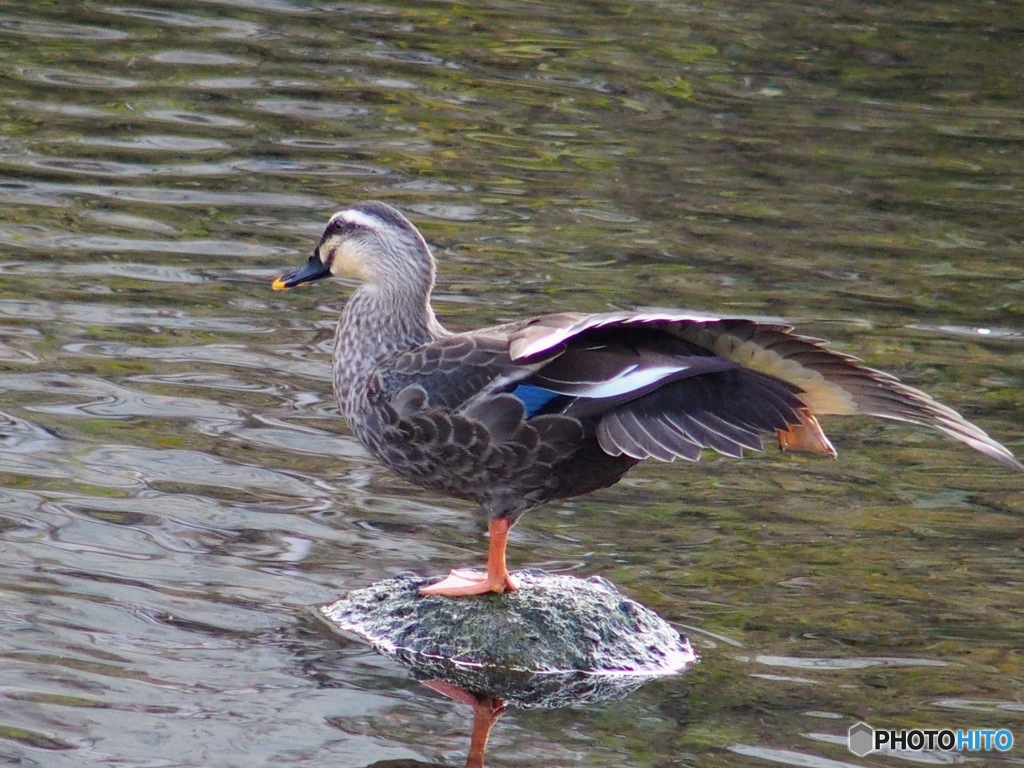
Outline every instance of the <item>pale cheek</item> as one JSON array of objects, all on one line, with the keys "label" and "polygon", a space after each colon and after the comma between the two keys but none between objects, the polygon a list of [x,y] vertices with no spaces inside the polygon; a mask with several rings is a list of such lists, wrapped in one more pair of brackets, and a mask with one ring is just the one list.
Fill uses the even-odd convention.
[{"label": "pale cheek", "polygon": [[363,249],[349,242],[339,245],[334,251],[333,258],[331,264],[331,271],[335,276],[355,278],[368,281],[369,276],[366,266],[366,261],[362,253]]}]

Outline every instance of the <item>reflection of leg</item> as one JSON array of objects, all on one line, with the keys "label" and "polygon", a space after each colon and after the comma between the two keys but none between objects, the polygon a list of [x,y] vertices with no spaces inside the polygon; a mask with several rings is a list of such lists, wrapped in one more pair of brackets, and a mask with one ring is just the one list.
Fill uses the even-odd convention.
[{"label": "reflection of leg", "polygon": [[506,551],[508,536],[511,525],[506,518],[500,518],[489,523],[489,542],[487,568],[487,574],[469,570],[453,570],[443,581],[420,588],[421,595],[462,596],[483,594],[491,592],[500,593],[517,590],[518,586],[507,571],[506,560]]},{"label": "reflection of leg", "polygon": [[474,708],[474,713],[469,754],[467,758],[466,768],[483,768],[485,751],[491,729],[505,711],[504,701],[498,699],[478,696],[453,684],[440,680],[427,680],[422,683],[435,691],[457,702],[469,705]]},{"label": "reflection of leg", "polygon": [[467,758],[466,768],[483,768],[485,752],[490,732],[493,726],[505,711],[505,706],[501,699],[485,699],[480,700],[474,707],[474,714],[470,748]]}]

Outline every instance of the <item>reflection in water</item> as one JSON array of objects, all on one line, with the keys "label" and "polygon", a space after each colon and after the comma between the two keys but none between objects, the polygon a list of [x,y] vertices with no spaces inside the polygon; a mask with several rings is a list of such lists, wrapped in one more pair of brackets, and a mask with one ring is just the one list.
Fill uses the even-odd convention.
[{"label": "reflection in water", "polygon": [[506,712],[507,706],[502,698],[476,694],[439,679],[423,680],[425,686],[457,702],[471,706],[473,711],[472,725],[470,735],[470,744],[466,762],[466,768],[483,768],[486,749],[491,730],[500,717]]},{"label": "reflection in water", "polygon": [[433,580],[405,574],[351,592],[335,602],[320,607],[319,613],[333,629],[357,636],[379,652],[404,665],[429,688],[457,702],[470,705],[473,713],[467,768],[481,768],[491,728],[508,708],[549,709],[619,700],[649,681],[677,674],[697,661],[688,641],[657,615],[623,595],[605,579],[582,579],[532,570],[515,574],[520,590],[499,596],[456,599],[421,595],[420,588]]},{"label": "reflection in water", "polygon": [[[551,691],[553,681],[551,676],[538,674],[529,679],[521,677],[514,688],[504,695],[501,689],[489,684],[487,693],[469,690],[440,677],[420,680],[425,686],[457,703],[470,706],[472,712],[466,768],[483,768],[485,753],[492,728],[510,708],[526,708],[551,709],[563,707],[598,704],[602,702],[620,699],[656,677],[652,675],[632,677],[628,675],[601,678],[584,694],[580,688],[576,696],[570,691],[556,691],[549,697],[541,691]],[[416,664],[409,664],[414,672]]]}]

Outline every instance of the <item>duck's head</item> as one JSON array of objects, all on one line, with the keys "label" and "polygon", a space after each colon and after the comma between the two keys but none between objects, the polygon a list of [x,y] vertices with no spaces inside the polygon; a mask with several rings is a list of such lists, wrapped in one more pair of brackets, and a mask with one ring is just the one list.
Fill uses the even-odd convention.
[{"label": "duck's head", "polygon": [[423,237],[411,222],[396,209],[382,202],[371,201],[357,204],[337,212],[330,219],[316,248],[303,266],[274,280],[271,287],[275,290],[284,290],[331,276],[354,278],[365,283],[393,285],[409,288],[422,286],[429,290],[433,283],[434,267],[433,258]]}]

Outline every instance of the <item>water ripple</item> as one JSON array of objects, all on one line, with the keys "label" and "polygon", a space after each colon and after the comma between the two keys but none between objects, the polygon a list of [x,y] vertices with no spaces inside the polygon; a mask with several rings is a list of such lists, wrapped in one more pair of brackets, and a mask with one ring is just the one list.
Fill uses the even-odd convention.
[{"label": "water ripple", "polygon": [[54,170],[67,174],[106,176],[118,178],[129,178],[152,174],[153,170],[152,166],[107,160],[72,158],[44,157],[26,153],[19,157],[5,157],[3,163],[9,166],[46,171]]},{"label": "water ripple", "polygon": [[607,80],[590,76],[586,76],[570,73],[537,72],[524,75],[524,80],[533,80],[556,86],[562,86],[601,93],[614,93],[616,89]]},{"label": "water ripple", "polygon": [[803,752],[765,747],[754,745],[733,745],[728,747],[728,751],[741,755],[771,762],[779,763],[800,768],[861,768],[861,764],[831,759]]},{"label": "water ripple", "polygon": [[393,170],[384,167],[357,163],[319,161],[321,162],[306,162],[291,160],[265,158],[238,162],[234,166],[235,170],[262,174],[283,175],[358,177],[380,176],[393,175]]},{"label": "water ripple", "polygon": [[1006,712],[1017,714],[1024,714],[1024,702],[1018,701],[1006,701],[979,699],[954,698],[948,698],[935,701],[931,704],[936,707],[961,711],[980,712],[996,715]]},{"label": "water ripple", "polygon": [[0,411],[0,446],[6,451],[13,451],[21,453],[35,453],[41,451],[49,451],[57,449],[60,443],[57,437],[45,429],[29,421],[5,412]]},{"label": "water ripple", "polygon": [[119,306],[73,302],[28,301],[9,299],[0,300],[0,317],[13,318],[32,321],[55,322],[104,326],[126,326],[141,325],[153,328],[171,328],[208,331],[222,333],[268,333],[271,329],[266,326],[259,326],[238,318],[192,316],[180,310],[166,308]]},{"label": "water ripple", "polygon": [[28,263],[11,263],[0,265],[0,274],[42,275],[51,276],[55,274],[72,276],[128,278],[151,282],[181,284],[193,284],[207,282],[209,279],[184,269],[156,264],[114,262],[92,263],[65,263],[57,266],[47,263],[30,262]]},{"label": "water ripple", "polygon": [[1024,332],[1013,329],[993,326],[979,327],[952,325],[909,324],[907,328],[955,337],[969,337],[981,340],[990,339],[1019,341],[1024,339]]},{"label": "water ripple", "polygon": [[241,8],[254,11],[286,13],[292,15],[308,15],[321,13],[318,6],[309,6],[288,0],[208,0],[210,4]]},{"label": "water ripple", "polygon": [[283,256],[289,253],[286,249],[259,245],[250,241],[204,240],[188,240],[184,239],[164,240],[138,239],[121,237],[79,234],[58,234],[42,232],[38,226],[12,226],[0,230],[0,242],[7,245],[53,252],[60,250],[79,251],[91,251],[103,253],[128,252],[182,254],[206,256],[256,257]]},{"label": "water ripple", "polygon": [[453,68],[460,68],[456,65],[442,58],[422,51],[398,50],[384,48],[366,53],[369,58],[377,58],[400,63],[430,66],[445,66]]},{"label": "water ripple", "polygon": [[250,466],[231,462],[209,454],[190,450],[164,450],[134,446],[105,446],[81,455],[79,459],[83,466],[108,479],[105,484],[135,488],[150,487],[155,483],[173,483],[177,485],[202,486],[299,497],[309,499],[325,497],[326,489],[311,481],[260,466]]},{"label": "water ripple", "polygon": [[159,165],[148,163],[130,163],[115,161],[76,158],[44,157],[25,153],[18,157],[10,157],[5,160],[10,166],[47,171],[58,171],[63,175],[100,176],[114,178],[136,178],[144,176],[163,177],[209,177],[237,175],[246,161]]},{"label": "water ripple", "polygon": [[309,80],[267,77],[263,76],[236,76],[205,77],[192,80],[189,84],[190,88],[202,90],[228,90],[232,91],[251,90],[271,91],[277,89],[292,91],[307,90],[319,90],[321,86],[315,82]]},{"label": "water ripple", "polygon": [[[115,228],[143,230],[149,233],[156,233],[173,234],[179,231],[175,227],[155,219],[137,215],[113,211],[95,210],[83,210],[82,215],[97,222],[105,228]],[[139,264],[140,271],[146,271],[147,267],[153,265],[145,265]]]},{"label": "water ripple", "polygon": [[269,386],[260,382],[252,381],[213,371],[189,371],[185,372],[159,373],[138,374],[128,378],[132,382],[179,386],[192,389],[199,388],[206,388],[231,392],[254,392],[269,393],[277,391],[277,387]]},{"label": "water ripple", "polygon": [[115,418],[144,417],[164,419],[181,419],[205,424],[211,422],[244,423],[246,416],[236,407],[197,397],[172,397],[133,390],[99,378],[36,372],[32,373],[0,375],[0,391],[15,392],[46,393],[59,396],[63,401],[73,396],[86,397],[85,401],[48,405],[25,405],[27,411],[69,416]]},{"label": "water ripple", "polygon": [[45,182],[20,182],[0,182],[0,201],[19,203],[27,202],[62,205],[71,197],[84,195],[135,202],[159,204],[220,207],[235,206],[250,209],[255,206],[263,208],[295,208],[321,210],[330,207],[331,202],[325,199],[295,193],[255,192],[222,192],[206,189],[173,189],[153,187],[124,187],[101,185],[82,185]]},{"label": "water ripple", "polygon": [[354,459],[363,461],[369,458],[368,454],[355,438],[339,436],[325,431],[276,422],[282,426],[263,428],[244,427],[230,429],[231,434],[250,443],[279,450],[286,450],[296,453],[320,456],[332,459]]},{"label": "water ripple", "polygon": [[239,345],[215,344],[200,346],[161,346],[145,347],[116,342],[81,342],[66,345],[65,350],[72,354],[122,359],[142,359],[192,363],[199,362],[212,363],[245,369],[272,370],[327,383],[332,380],[331,365],[322,358],[309,361],[297,358],[275,356],[258,352]]},{"label": "water ripple", "polygon": [[778,666],[799,669],[811,669],[828,671],[851,670],[879,667],[944,667],[949,666],[948,662],[931,659],[892,657],[813,658],[762,655],[755,658],[757,662],[770,666]]},{"label": "water ripple", "polygon": [[179,64],[199,66],[234,66],[238,65],[253,66],[254,62],[232,55],[216,53],[206,53],[184,49],[160,52],[151,55],[150,59],[158,63],[171,64]]},{"label": "water ripple", "polygon": [[443,220],[467,222],[481,219],[484,213],[478,206],[473,206],[444,203],[436,203],[434,204],[416,204],[409,206],[410,209],[427,216]]},{"label": "water ripple", "polygon": [[[9,344],[4,341],[0,341],[0,360],[13,363],[34,365],[40,363],[40,358],[35,354],[27,350],[21,349],[16,344]],[[35,329],[2,329],[2,335],[12,337],[26,337],[41,338],[41,332]]]},{"label": "water ripple", "polygon": [[208,113],[200,113],[177,109],[152,109],[144,113],[147,118],[158,121],[177,123],[196,126],[224,128],[252,128],[252,123],[242,120],[225,116],[212,115]]},{"label": "water ripple", "polygon": [[72,88],[79,90],[87,89],[108,90],[126,90],[138,88],[144,84],[140,81],[132,79],[94,73],[27,67],[14,70],[16,75],[30,81]]},{"label": "water ripple", "polygon": [[266,114],[299,118],[336,119],[347,119],[361,116],[371,113],[368,108],[336,103],[293,99],[264,99],[253,102],[253,107],[257,110]]},{"label": "water ripple", "polygon": [[129,37],[127,33],[120,30],[72,23],[58,23],[8,18],[0,21],[0,32],[12,33],[30,37],[45,37],[100,41],[105,40],[123,40]]},{"label": "water ripple", "polygon": [[171,152],[176,154],[230,149],[232,145],[227,142],[212,139],[171,135],[145,135],[143,136],[130,136],[123,138],[113,138],[102,136],[82,136],[74,137],[73,143],[92,146],[145,151]]},{"label": "water ripple", "polygon": [[89,106],[81,104],[63,104],[56,102],[46,102],[29,99],[9,99],[6,104],[19,108],[32,115],[38,114],[53,113],[76,118],[97,118],[102,119],[107,118],[112,114],[112,109]]},{"label": "water ripple", "polygon": [[200,28],[204,30],[219,29],[231,32],[233,36],[252,36],[260,33],[262,28],[259,24],[238,19],[225,18],[211,15],[207,16],[153,9],[146,9],[122,7],[108,7],[103,9],[106,13],[146,20],[186,29]]}]

